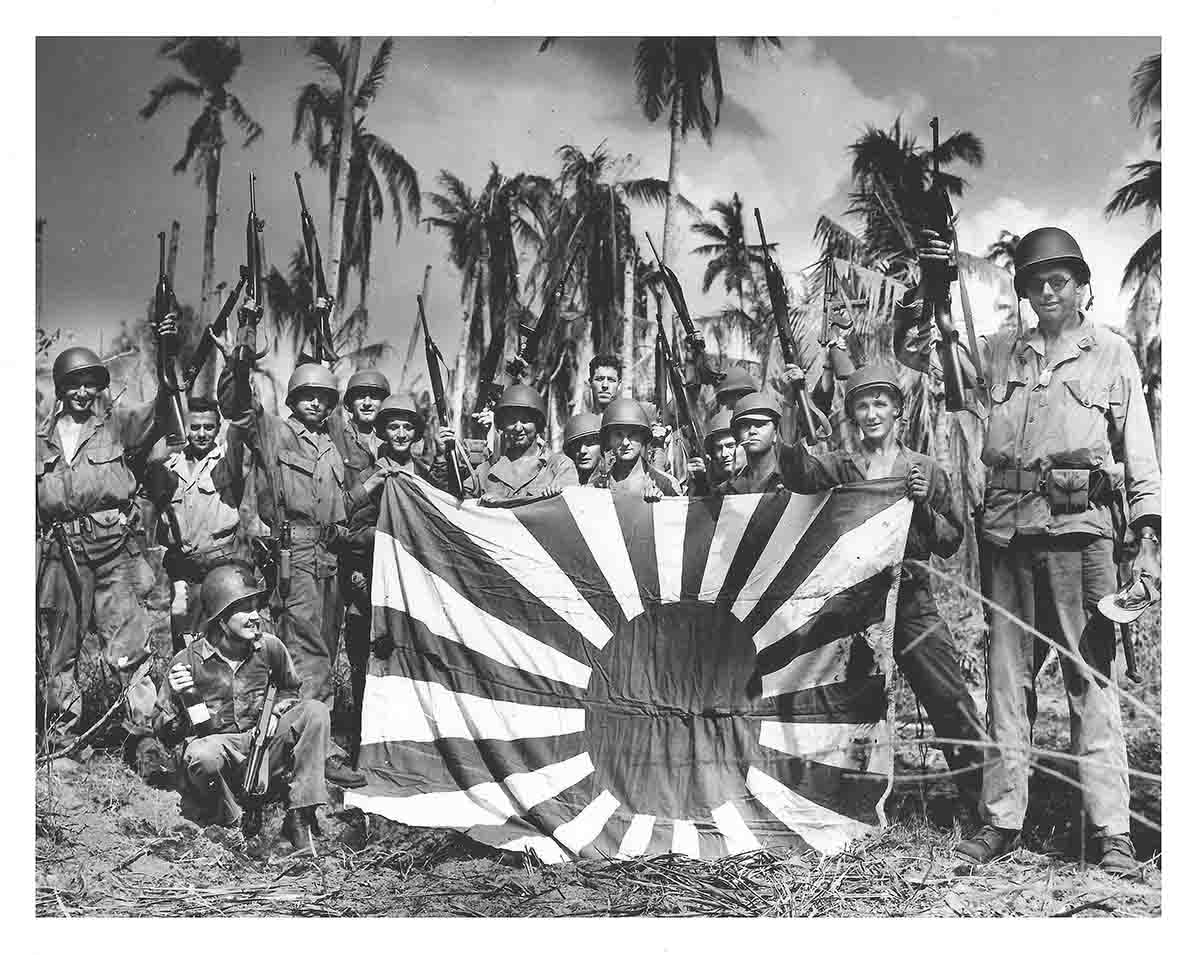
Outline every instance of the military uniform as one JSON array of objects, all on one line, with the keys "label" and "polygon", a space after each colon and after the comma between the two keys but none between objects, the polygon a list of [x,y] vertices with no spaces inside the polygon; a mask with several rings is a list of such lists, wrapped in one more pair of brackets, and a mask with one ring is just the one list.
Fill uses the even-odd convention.
[{"label": "military uniform", "polygon": [[[154,400],[130,408],[113,407],[110,412],[95,414],[82,425],[75,449],[64,449],[59,424],[67,414],[53,416],[37,431],[35,457],[37,520],[44,533],[55,523],[62,524],[79,570],[81,589],[77,606],[57,542],[44,547],[38,599],[39,617],[50,637],[44,691],[50,712],[68,716],[64,728],[75,726],[82,711],[81,691],[75,677],[83,636],[94,626],[105,661],[127,682],[137,667],[152,653],[151,634],[168,630],[148,605],[156,578],[147,556],[145,534],[131,501],[138,481],[130,458],[141,457],[157,436]],[[148,675],[129,688],[128,703],[132,724],[148,726],[156,690]]]},{"label": "military uniform", "polygon": [[640,457],[623,480],[617,480],[609,469],[598,467],[587,482],[590,486],[643,494],[646,477],[651,480],[664,497],[682,496],[680,485],[671,475],[649,464]]},{"label": "military uniform", "polygon": [[495,501],[530,500],[544,497],[552,484],[560,488],[579,485],[575,465],[563,453],[551,451],[542,438],[538,437],[522,457],[514,461],[503,455],[492,461],[484,461],[473,472],[465,489],[469,497],[487,497]]}]

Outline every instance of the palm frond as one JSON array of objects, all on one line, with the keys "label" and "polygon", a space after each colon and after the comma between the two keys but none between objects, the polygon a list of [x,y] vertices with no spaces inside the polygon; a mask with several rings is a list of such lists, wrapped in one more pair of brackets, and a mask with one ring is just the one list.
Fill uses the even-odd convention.
[{"label": "palm frond", "polygon": [[242,147],[248,147],[263,135],[263,127],[248,114],[240,100],[236,95],[229,93],[227,100],[230,112],[235,122],[246,136]]},{"label": "palm frond", "polygon": [[1157,277],[1161,275],[1161,229],[1153,234],[1136,250],[1127,263],[1122,279],[1122,291],[1134,288],[1141,282],[1150,277]]},{"label": "palm frond", "polygon": [[635,51],[634,76],[636,97],[646,119],[655,123],[669,103],[675,79],[671,74],[671,51],[669,45],[672,41],[668,38],[643,38],[638,43]]},{"label": "palm frond", "polygon": [[1131,81],[1131,90],[1129,104],[1130,112],[1135,126],[1141,126],[1147,116],[1152,112],[1161,112],[1161,53],[1150,56],[1143,60],[1134,71]]},{"label": "palm frond", "polygon": [[318,68],[333,75],[338,79],[340,84],[344,86],[348,66],[345,49],[335,37],[323,36],[314,38],[307,46],[307,55],[314,59]]},{"label": "palm frond", "polygon": [[173,171],[178,174],[186,170],[198,152],[210,152],[218,144],[223,145],[218,114],[211,108],[204,109],[190,127],[184,153],[174,166]]},{"label": "palm frond", "polygon": [[1131,178],[1126,183],[1119,187],[1103,210],[1106,219],[1125,214],[1134,209],[1143,208],[1152,214],[1161,210],[1161,160],[1144,160],[1127,165]]},{"label": "palm frond", "polygon": [[360,110],[365,110],[378,94],[386,78],[386,74],[389,67],[393,44],[392,38],[387,36],[373,57],[370,65],[360,84],[355,97],[355,107]]},{"label": "palm frond", "polygon": [[421,195],[417,173],[404,156],[388,143],[371,133],[364,133],[361,137],[361,145],[371,163],[381,174],[392,204],[398,240],[402,231],[404,209],[413,219],[419,219],[421,212]]},{"label": "palm frond", "polygon": [[641,203],[657,205],[664,205],[668,197],[668,185],[666,181],[661,179],[649,177],[624,181],[619,184],[623,192],[630,198]]},{"label": "palm frond", "polygon": [[141,119],[147,120],[153,117],[161,106],[177,97],[182,96],[194,99],[202,99],[204,94],[203,87],[189,80],[179,76],[170,76],[154,87],[150,92],[147,104],[139,110],[138,114]]}]

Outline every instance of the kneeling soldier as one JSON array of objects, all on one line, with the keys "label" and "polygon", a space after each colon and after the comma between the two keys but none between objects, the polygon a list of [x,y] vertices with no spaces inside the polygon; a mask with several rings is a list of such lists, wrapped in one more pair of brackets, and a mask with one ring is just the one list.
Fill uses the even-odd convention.
[{"label": "kneeling soldier", "polygon": [[261,604],[266,597],[246,566],[228,564],[210,570],[202,585],[201,603],[206,618],[205,631],[174,657],[159,698],[155,726],[160,738],[169,745],[177,743],[182,814],[199,823],[232,826],[241,821],[241,776],[269,685],[277,687],[274,734],[266,753],[273,785],[287,777],[283,833],[296,849],[311,849],[316,807],[326,802],[325,763],[330,744],[329,710],[317,700],[299,700],[300,681],[288,652],[280,640],[262,630]]}]

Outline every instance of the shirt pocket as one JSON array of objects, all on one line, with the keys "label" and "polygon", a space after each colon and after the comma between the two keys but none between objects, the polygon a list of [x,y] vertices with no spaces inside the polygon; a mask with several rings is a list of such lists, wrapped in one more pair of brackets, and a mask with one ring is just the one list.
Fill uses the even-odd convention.
[{"label": "shirt pocket", "polygon": [[1056,410],[1058,420],[1052,445],[1047,447],[1046,460],[1054,466],[1071,467],[1093,467],[1103,463],[1108,446],[1106,415],[1109,410],[1108,387],[1082,379],[1063,379]]},{"label": "shirt pocket", "polygon": [[1011,375],[1006,380],[992,385],[989,391],[991,402],[987,432],[981,457],[986,466],[1001,468],[1011,466],[1019,454],[1018,444],[1021,432],[1021,424],[1028,401],[1028,384],[1021,378]]}]

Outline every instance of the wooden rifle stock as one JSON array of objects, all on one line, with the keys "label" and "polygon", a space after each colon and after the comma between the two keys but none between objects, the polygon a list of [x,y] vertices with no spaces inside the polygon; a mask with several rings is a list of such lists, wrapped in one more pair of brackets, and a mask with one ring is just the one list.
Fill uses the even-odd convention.
[{"label": "wooden rifle stock", "polygon": [[328,290],[318,236],[306,203],[299,172],[293,172],[301,209],[302,239],[312,276],[312,302],[309,309],[308,324],[308,335],[315,361],[333,364],[338,360],[333,344],[329,321],[329,317],[333,304],[333,299]]},{"label": "wooden rifle stock", "polygon": [[[177,363],[180,342],[178,330],[159,334],[156,357],[157,375],[160,391],[167,403],[166,440],[168,445],[177,448],[186,443],[186,413],[183,402],[184,391],[179,382]],[[173,315],[178,322],[178,306],[166,272],[166,233],[160,231],[158,235],[159,243],[159,272],[154,294],[154,320],[157,331],[158,323]]]},{"label": "wooden rifle stock", "polygon": [[[965,406],[965,396],[968,390],[958,352],[958,333],[954,325],[951,310],[950,285],[956,275],[956,266],[939,264],[922,265],[923,275],[927,276],[922,318],[924,323],[932,319],[938,327],[940,338],[937,348],[942,368],[946,411],[960,412]],[[948,241],[953,239],[953,212],[948,194],[941,181],[938,154],[940,146],[938,117],[934,117],[931,122],[933,149],[931,154],[932,166],[931,197],[928,214],[928,227],[938,232],[939,236]]]},{"label": "wooden rifle stock", "polygon": [[[423,331],[428,375],[436,413],[444,427],[453,427],[449,414],[439,362],[443,361],[440,351],[430,335],[423,303],[423,296],[418,293],[417,298],[418,317]],[[446,456],[452,492],[461,499],[464,495],[463,479],[459,467],[458,453],[452,449]],[[503,336],[497,335],[501,340]]]},{"label": "wooden rifle stock", "polygon": [[672,303],[676,315],[683,326],[685,334],[684,339],[695,360],[697,371],[701,384],[719,384],[725,377],[724,373],[715,370],[706,352],[704,339],[698,330],[690,315],[679,280],[674,272],[660,257],[649,232],[644,232],[663,279],[663,284]]},{"label": "wooden rifle stock", "polygon": [[255,727],[245,762],[238,801],[243,808],[243,832],[249,836],[255,835],[262,829],[262,809],[265,803],[270,781],[270,769],[267,757],[267,751],[274,735],[272,723],[277,689],[273,683],[269,683],[258,721]]},{"label": "wooden rifle stock", "polygon": [[671,346],[662,321],[661,311],[657,314],[658,332],[656,347],[662,354],[667,379],[674,397],[676,421],[679,432],[690,447],[689,457],[705,457],[703,435],[698,426],[684,382],[679,358]]}]

